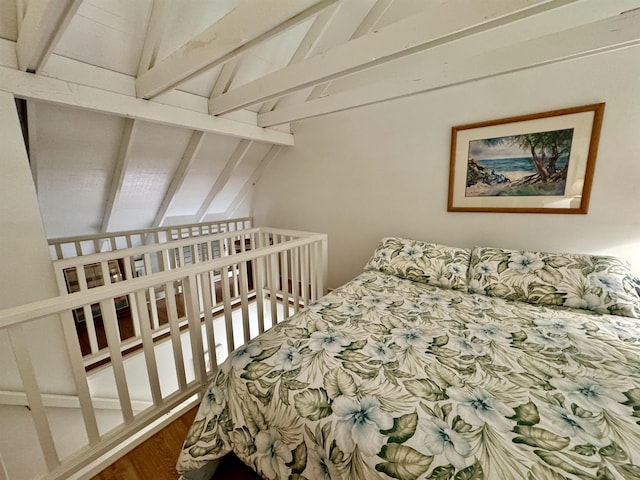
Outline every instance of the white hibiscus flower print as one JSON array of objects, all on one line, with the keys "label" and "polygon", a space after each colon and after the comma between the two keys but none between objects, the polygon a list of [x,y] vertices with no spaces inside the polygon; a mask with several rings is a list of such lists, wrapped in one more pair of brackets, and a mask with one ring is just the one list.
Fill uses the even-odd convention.
[{"label": "white hibiscus flower print", "polygon": [[308,456],[307,458],[308,464],[307,468],[309,469],[311,474],[310,478],[321,480],[338,480],[343,478],[338,467],[330,458],[330,457],[325,450],[314,444],[311,448],[308,449]]},{"label": "white hibiscus flower print", "polygon": [[622,406],[620,402],[625,402],[627,399],[624,394],[614,389],[608,388],[604,386],[595,380],[588,378],[578,377],[573,380],[566,378],[550,378],[549,383],[560,391],[566,398],[565,404],[568,405],[574,403],[585,410],[595,413],[599,413],[603,410],[611,411],[625,415],[629,415],[629,407]]},{"label": "white hibiscus flower print", "polygon": [[547,332],[559,335],[573,335],[578,334],[581,330],[575,321],[569,321],[559,318],[540,317],[534,319],[535,324],[543,330]]},{"label": "white hibiscus flower print", "polygon": [[387,345],[383,343],[369,340],[363,349],[363,353],[367,354],[373,359],[378,360],[384,363],[388,363],[393,361],[397,358],[394,350],[393,350]]},{"label": "white hibiscus flower print", "polygon": [[259,344],[255,343],[249,343],[237,348],[231,353],[230,358],[230,363],[234,370],[238,371],[242,371],[252,360],[252,358],[262,353],[263,349]]},{"label": "white hibiscus flower print", "polygon": [[419,422],[419,426],[424,434],[424,443],[426,448],[435,456],[442,455],[446,458],[447,462],[452,464],[458,469],[464,468],[466,463],[465,458],[471,452],[471,446],[465,437],[454,430],[439,418],[431,417],[428,421]]},{"label": "white hibiscus flower print", "polygon": [[621,282],[618,276],[613,275],[609,273],[603,272],[594,272],[587,277],[590,282],[597,287],[601,288],[606,291],[618,291],[624,290]]},{"label": "white hibiscus flower print", "polygon": [[521,273],[529,273],[544,267],[545,265],[543,261],[535,253],[529,252],[525,252],[522,254],[512,254],[510,258],[510,262],[508,263],[508,267]]},{"label": "white hibiscus flower print", "polygon": [[335,428],[335,438],[338,446],[344,453],[351,453],[357,447],[362,454],[368,456],[377,455],[386,441],[386,437],[379,431],[390,429],[393,425],[393,418],[389,413],[381,409],[378,399],[372,395],[367,395],[359,400],[354,397],[339,396],[334,401],[332,405],[333,414],[338,418]]},{"label": "white hibiscus flower print", "polygon": [[333,355],[341,352],[344,347],[348,346],[351,343],[346,339],[342,333],[334,332],[323,332],[318,331],[311,333],[308,346],[312,351],[317,352],[323,350],[328,353]]},{"label": "white hibiscus flower print", "polygon": [[399,255],[408,260],[413,260],[421,258],[424,256],[424,251],[416,246],[407,245],[400,251]]},{"label": "white hibiscus flower print", "polygon": [[299,353],[298,349],[292,346],[287,346],[280,349],[274,356],[274,367],[280,370],[290,371],[296,369],[302,362],[303,356]]},{"label": "white hibiscus flower print", "polygon": [[471,337],[475,337],[481,340],[489,342],[494,341],[494,342],[503,341],[507,339],[508,333],[498,327],[494,325],[487,324],[479,326],[470,329]]},{"label": "white hibiscus flower print", "polygon": [[419,351],[425,351],[428,347],[432,339],[429,335],[428,337],[423,330],[418,328],[396,328],[391,329],[392,339],[396,345],[402,348],[407,348],[411,347]]},{"label": "white hibiscus flower print", "polygon": [[506,417],[510,417],[515,414],[514,410],[497,399],[487,391],[481,388],[476,388],[471,391],[459,388],[447,388],[447,395],[456,402],[457,413],[469,424],[479,426],[487,424],[493,428],[502,431],[507,431],[511,429],[511,425]]},{"label": "white hibiscus flower print", "polygon": [[289,469],[285,464],[292,461],[292,457],[291,448],[286,445],[282,440],[281,436],[276,430],[271,429],[260,431],[255,438],[255,443],[257,454],[257,461],[259,469],[265,474],[266,478],[279,479],[287,479],[289,476]]},{"label": "white hibiscus flower print", "polygon": [[469,283],[468,288],[470,293],[474,293],[479,294],[486,295],[486,291],[484,287],[483,283],[476,279],[473,279],[469,281]]},{"label": "white hibiscus flower print", "polygon": [[467,272],[466,267],[465,269],[462,265],[455,263],[450,263],[447,267],[447,271],[451,273],[454,277],[462,277],[466,276]]},{"label": "white hibiscus flower print", "polygon": [[576,438],[582,443],[592,444],[602,446],[603,443],[601,439],[602,433],[598,427],[592,424],[590,420],[575,415],[569,410],[550,404],[545,406],[548,411],[543,417],[544,422],[548,424],[548,429],[561,436],[567,436]]},{"label": "white hibiscus flower print", "polygon": [[388,299],[383,297],[377,296],[368,295],[361,298],[361,304],[364,309],[369,310],[375,309],[380,310],[386,310],[391,303]]},{"label": "white hibiscus flower print", "polygon": [[564,306],[572,308],[588,310],[594,310],[602,305],[602,301],[599,296],[591,293],[586,293],[581,295],[569,295],[565,301]]},{"label": "white hibiscus flower print", "polygon": [[475,266],[475,270],[485,276],[491,276],[497,274],[497,268],[496,264],[492,262],[485,261],[479,263]]},{"label": "white hibiscus flower print", "polygon": [[201,403],[201,413],[206,416],[217,416],[223,411],[225,403],[225,397],[223,389],[214,385],[212,385],[207,391],[204,396]]}]

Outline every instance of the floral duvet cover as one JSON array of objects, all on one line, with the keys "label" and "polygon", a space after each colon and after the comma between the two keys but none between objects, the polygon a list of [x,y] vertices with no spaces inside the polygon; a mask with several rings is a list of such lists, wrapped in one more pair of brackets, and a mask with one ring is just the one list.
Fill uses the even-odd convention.
[{"label": "floral duvet cover", "polygon": [[177,467],[183,474],[233,450],[237,456],[267,479],[510,479],[550,480],[563,479],[640,479],[640,322],[636,319],[526,304],[425,285],[375,271],[368,271],[236,351],[224,362],[211,384],[186,439]]}]

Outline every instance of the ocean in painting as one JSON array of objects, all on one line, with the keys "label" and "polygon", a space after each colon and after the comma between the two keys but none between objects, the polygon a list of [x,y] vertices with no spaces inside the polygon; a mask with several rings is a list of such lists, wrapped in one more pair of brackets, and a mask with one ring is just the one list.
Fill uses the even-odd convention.
[{"label": "ocean in painting", "polygon": [[[547,181],[543,182],[535,179],[536,169],[530,157],[499,158],[493,159],[488,158],[473,160],[478,167],[483,169],[484,173],[475,170],[475,175],[481,174],[483,179],[472,184],[468,184],[465,190],[466,197],[490,196],[563,196],[566,184],[566,168],[569,160],[568,156],[561,156],[556,163],[556,172]],[[467,175],[469,180],[469,175],[474,175],[470,165]],[[531,176],[533,180],[526,179]]]},{"label": "ocean in painting", "polygon": [[[477,163],[489,169],[493,170],[497,173],[501,173],[512,181],[527,175],[536,173],[536,169],[530,157],[524,157],[520,158],[510,158],[488,159],[476,160]],[[556,164],[557,170],[562,170],[567,165],[568,157],[564,156],[559,158]],[[514,174],[510,176],[511,172]]]}]

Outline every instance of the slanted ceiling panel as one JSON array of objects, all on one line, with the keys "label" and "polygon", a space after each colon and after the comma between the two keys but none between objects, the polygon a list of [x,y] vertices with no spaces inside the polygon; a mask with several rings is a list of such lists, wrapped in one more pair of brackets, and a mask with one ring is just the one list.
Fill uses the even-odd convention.
[{"label": "slanted ceiling panel", "polygon": [[0,0],[0,38],[2,38],[14,41],[17,39],[16,2],[15,0]]},{"label": "slanted ceiling panel", "polygon": [[67,57],[129,75],[135,75],[137,72],[145,36],[152,0],[84,0],[58,43],[54,53]]},{"label": "slanted ceiling panel", "polygon": [[235,169],[223,188],[213,200],[207,211],[208,214],[222,213],[226,211],[240,193],[245,184],[254,172],[269,150],[270,145],[262,143],[254,142],[245,156]]},{"label": "slanted ceiling panel", "polygon": [[206,134],[200,149],[193,160],[182,187],[177,192],[167,215],[171,216],[194,215],[207,197],[218,176],[223,170],[227,162],[240,142],[238,139],[212,134]]},{"label": "slanted ceiling panel", "polygon": [[115,203],[110,229],[114,231],[139,228],[143,226],[150,227],[165,195],[177,166],[193,131],[138,121],[131,143],[125,174],[120,191]]},{"label": "slanted ceiling panel", "polygon": [[37,128],[30,138],[37,150],[38,198],[48,238],[75,234],[95,233],[100,228],[105,202],[120,144],[120,140],[125,120],[121,118],[46,104],[37,103],[35,110]]}]

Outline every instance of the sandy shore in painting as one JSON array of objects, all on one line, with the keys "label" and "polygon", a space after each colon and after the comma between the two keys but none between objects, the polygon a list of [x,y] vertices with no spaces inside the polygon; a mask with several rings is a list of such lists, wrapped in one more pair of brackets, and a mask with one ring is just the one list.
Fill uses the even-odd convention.
[{"label": "sandy shore in painting", "polygon": [[508,187],[511,183],[533,174],[532,172],[527,172],[519,170],[521,171],[497,171],[495,172],[503,175],[510,180],[510,183],[506,183],[495,185],[489,185],[482,183],[478,183],[469,187],[466,187],[465,196],[469,197],[484,196],[496,196],[501,191]]}]

